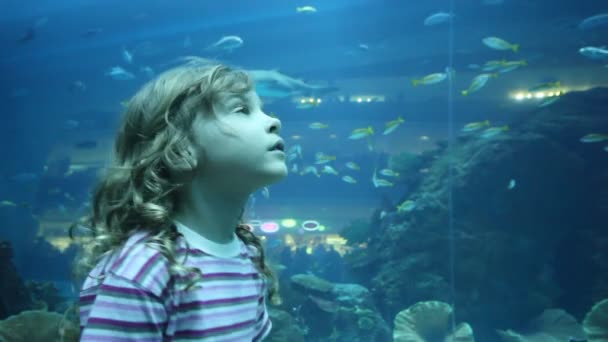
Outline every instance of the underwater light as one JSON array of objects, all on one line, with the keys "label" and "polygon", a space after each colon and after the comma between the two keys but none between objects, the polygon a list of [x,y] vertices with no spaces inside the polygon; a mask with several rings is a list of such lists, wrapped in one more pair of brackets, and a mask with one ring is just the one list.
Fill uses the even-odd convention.
[{"label": "underwater light", "polygon": [[279,225],[275,222],[269,221],[267,222],[263,222],[260,227],[261,231],[265,232],[266,233],[274,233],[278,231],[279,229]]},{"label": "underwater light", "polygon": [[319,229],[320,225],[318,221],[312,220],[308,220],[303,222],[302,221],[301,228],[307,231],[315,231]]},{"label": "underwater light", "polygon": [[511,94],[510,97],[516,101],[520,102],[524,100],[533,99],[545,100],[546,98],[557,97],[565,94],[565,91],[562,89],[559,90],[545,91],[529,92],[525,91],[521,91]]},{"label": "underwater light", "polygon": [[285,227],[286,228],[292,228],[296,226],[297,222],[295,219],[283,219],[281,222],[281,226]]},{"label": "underwater light", "polygon": [[356,95],[354,96],[350,96],[349,99],[350,102],[355,102],[359,103],[366,102],[368,103],[373,102],[384,102],[385,100],[385,96],[383,95]]}]

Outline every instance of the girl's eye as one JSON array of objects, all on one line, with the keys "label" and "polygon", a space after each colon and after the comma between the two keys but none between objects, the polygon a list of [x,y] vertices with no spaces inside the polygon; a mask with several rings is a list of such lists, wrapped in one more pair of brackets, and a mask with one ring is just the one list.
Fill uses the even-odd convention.
[{"label": "girl's eye", "polygon": [[239,106],[241,107],[237,107],[236,112],[240,113],[249,114],[250,112],[248,107],[244,106]]}]

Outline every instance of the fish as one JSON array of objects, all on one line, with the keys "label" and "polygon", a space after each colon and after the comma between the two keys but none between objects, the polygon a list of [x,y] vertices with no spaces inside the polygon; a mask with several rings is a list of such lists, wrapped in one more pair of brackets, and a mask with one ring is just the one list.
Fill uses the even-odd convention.
[{"label": "fish", "polygon": [[367,137],[368,137],[374,134],[373,126],[369,126],[365,128],[359,128],[352,131],[350,136],[347,138],[354,140],[361,139]]},{"label": "fish", "polygon": [[511,50],[516,53],[519,49],[519,44],[512,44],[503,39],[496,37],[486,37],[482,39],[483,44],[493,49],[498,50]]},{"label": "fish", "polygon": [[372,176],[372,182],[374,186],[374,187],[378,188],[379,187],[390,187],[394,185],[393,183],[387,180],[383,179],[377,178],[376,169],[375,167]]},{"label": "fish", "polygon": [[256,91],[261,97],[276,98],[282,98],[294,96],[322,96],[337,91],[338,88],[326,85],[322,85],[310,84],[298,79],[283,74],[277,70],[252,70],[247,71],[255,82]]},{"label": "fish", "polygon": [[116,80],[131,80],[135,78],[135,75],[132,73],[119,66],[114,66],[104,74]]},{"label": "fish", "polygon": [[510,190],[514,188],[515,188],[516,184],[516,181],[513,179],[512,178],[509,182],[508,187],[506,187]]},{"label": "fish", "polygon": [[262,190],[262,194],[265,199],[269,199],[270,195],[269,188],[265,186]]},{"label": "fish", "polygon": [[601,142],[607,140],[608,140],[608,134],[592,133],[590,133],[580,138],[580,142],[586,143],[590,143]]},{"label": "fish", "polygon": [[348,162],[344,165],[348,168],[352,170],[360,170],[359,164],[358,166],[356,163],[352,162]]},{"label": "fish", "polygon": [[420,79],[413,79],[411,84],[415,87],[419,85],[420,84],[427,85],[436,84],[441,82],[448,78],[446,73],[432,73]]},{"label": "fish", "polygon": [[484,120],[486,121],[475,122],[469,123],[465,125],[462,129],[463,132],[471,132],[476,131],[486,126],[488,126],[490,125],[490,121],[488,120]]},{"label": "fish", "polygon": [[404,122],[404,120],[400,115],[397,119],[390,121],[385,124],[385,129],[383,133],[383,135],[387,135],[394,131],[396,128]]},{"label": "fish", "polygon": [[325,129],[329,127],[329,125],[324,123],[318,122],[314,122],[310,124],[309,123],[309,128],[318,130],[319,129]]},{"label": "fish", "polygon": [[517,61],[502,61],[502,62],[499,66],[497,71],[501,73],[504,73],[512,71],[518,69],[518,68],[523,66],[527,66],[527,62],[524,60],[521,60]]},{"label": "fish", "polygon": [[431,26],[443,23],[449,21],[454,15],[450,13],[442,12],[438,12],[428,16],[424,21],[424,25],[427,26]]},{"label": "fish", "polygon": [[320,177],[320,175],[316,167],[314,166],[308,166],[299,174],[301,175],[305,175],[309,173],[311,173],[315,175],[316,177]]},{"label": "fish", "polygon": [[316,13],[317,11],[317,9],[315,7],[311,6],[302,6],[300,7],[296,7],[296,11],[299,13],[308,13],[306,14]]},{"label": "fish", "polygon": [[322,169],[321,173],[337,175],[340,174],[334,168],[328,165],[324,165],[323,169]]},{"label": "fish", "polygon": [[477,91],[486,85],[490,78],[495,77],[499,74],[495,74],[497,73],[492,74],[486,73],[482,73],[484,74],[480,74],[473,78],[471,84],[468,89],[464,90],[461,92],[463,96],[466,96],[471,93]]},{"label": "fish", "polygon": [[599,27],[608,25],[608,13],[603,13],[601,14],[595,15],[587,18],[582,21],[581,22],[577,27],[581,30],[587,30]]},{"label": "fish", "polygon": [[410,200],[406,200],[400,204],[396,207],[398,213],[407,212],[409,212],[416,208],[416,204],[414,201]]},{"label": "fish", "polygon": [[483,71],[487,72],[494,71],[500,68],[501,64],[506,61],[504,60],[490,60],[485,63],[482,69]]},{"label": "fish", "polygon": [[214,43],[210,45],[205,49],[208,51],[225,51],[232,52],[236,49],[242,46],[244,43],[243,39],[238,36],[234,35],[230,35],[228,36],[224,36]]},{"label": "fish", "polygon": [[125,48],[123,48],[122,51],[123,60],[128,64],[132,64],[133,62],[133,54],[130,52]]},{"label": "fish", "polygon": [[593,59],[604,59],[608,58],[608,49],[605,47],[598,47],[589,46],[579,49],[579,53],[584,56]]},{"label": "fish", "polygon": [[336,156],[326,155],[326,154],[322,152],[318,152],[315,156],[315,164],[321,164],[328,163],[328,162],[336,160]]},{"label": "fish", "polygon": [[291,146],[287,151],[288,156],[294,156],[294,160],[297,156],[298,157],[301,159],[303,158],[302,153],[302,148],[300,144],[296,144],[296,145]]},{"label": "fish", "polygon": [[509,129],[509,126],[507,125],[503,125],[505,126],[487,128],[487,129],[484,130],[481,135],[482,138],[490,138],[495,136]]},{"label": "fish", "polygon": [[385,168],[386,169],[382,169],[378,172],[382,175],[389,177],[398,177],[399,175],[399,173],[391,169]]},{"label": "fish", "polygon": [[14,207],[18,206],[13,202],[8,200],[3,200],[1,201],[0,202],[0,207]]},{"label": "fish", "polygon": [[354,178],[348,175],[346,175],[341,178],[344,182],[352,184],[356,184],[357,182]]}]

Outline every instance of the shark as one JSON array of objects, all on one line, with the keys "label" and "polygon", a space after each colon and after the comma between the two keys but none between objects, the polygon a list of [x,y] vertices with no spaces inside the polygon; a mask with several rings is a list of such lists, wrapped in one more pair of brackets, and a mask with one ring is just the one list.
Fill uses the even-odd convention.
[{"label": "shark", "polygon": [[255,82],[256,86],[256,91],[261,97],[274,98],[282,98],[296,96],[322,96],[338,90],[338,88],[332,86],[316,84],[310,84],[303,81],[286,75],[276,70],[249,70],[248,72]]}]

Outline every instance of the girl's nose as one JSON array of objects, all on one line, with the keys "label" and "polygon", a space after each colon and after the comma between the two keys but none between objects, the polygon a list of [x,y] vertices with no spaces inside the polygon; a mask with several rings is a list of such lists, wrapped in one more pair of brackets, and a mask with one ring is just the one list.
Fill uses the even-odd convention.
[{"label": "girl's nose", "polygon": [[278,133],[282,127],[281,122],[278,118],[272,117],[270,117],[271,121],[270,122],[269,128],[269,132],[274,133]]}]

